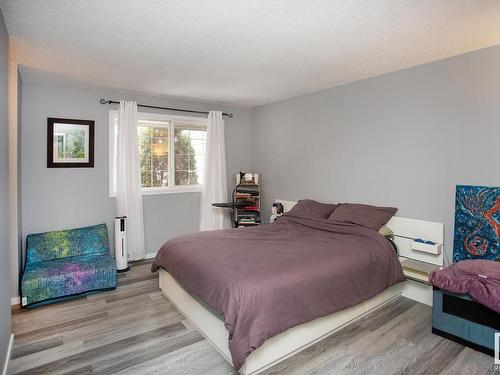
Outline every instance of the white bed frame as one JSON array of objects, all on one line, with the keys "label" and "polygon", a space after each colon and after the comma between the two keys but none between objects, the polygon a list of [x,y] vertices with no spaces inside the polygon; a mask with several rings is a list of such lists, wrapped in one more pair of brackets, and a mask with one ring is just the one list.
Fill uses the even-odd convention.
[{"label": "white bed frame", "polygon": [[[391,301],[405,292],[405,281],[385,290],[376,296],[359,304],[330,315],[296,326],[267,340],[264,344],[249,355],[239,372],[245,375],[252,375],[257,374],[321,340],[372,311]],[[181,312],[207,339],[232,366],[232,361],[228,346],[228,334],[222,319],[188,293],[169,273],[161,268],[160,273],[160,288],[165,295]],[[413,238],[423,238],[442,243],[443,239],[443,224],[405,218],[393,217],[387,225],[395,233],[395,241],[399,248],[400,255],[407,254],[415,255],[410,246]],[[427,261],[442,262],[443,254],[424,259]],[[297,202],[278,200],[284,204],[286,212]]]}]

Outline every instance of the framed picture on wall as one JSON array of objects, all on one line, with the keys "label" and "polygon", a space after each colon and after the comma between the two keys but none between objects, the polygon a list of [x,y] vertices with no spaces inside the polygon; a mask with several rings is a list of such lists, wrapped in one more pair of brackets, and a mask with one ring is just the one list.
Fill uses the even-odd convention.
[{"label": "framed picture on wall", "polygon": [[85,168],[94,167],[94,128],[95,122],[88,120],[81,120],[54,118],[48,118],[47,123],[47,168]]},{"label": "framed picture on wall", "polygon": [[469,259],[486,259],[500,262],[500,187],[456,185],[456,202],[455,223],[453,257],[454,262]]}]

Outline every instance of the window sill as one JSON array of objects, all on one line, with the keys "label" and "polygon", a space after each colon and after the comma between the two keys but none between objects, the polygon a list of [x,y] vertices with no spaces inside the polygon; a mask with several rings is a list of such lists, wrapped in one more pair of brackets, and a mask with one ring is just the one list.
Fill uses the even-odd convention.
[{"label": "window sill", "polygon": [[185,193],[189,193],[202,192],[203,188],[201,187],[194,187],[190,188],[185,188],[163,189],[145,189],[141,192],[143,196],[154,195],[172,194]]},{"label": "window sill", "polygon": [[[202,187],[191,187],[190,188],[186,188],[164,189],[151,189],[143,190],[142,193],[143,196],[156,195],[170,194],[189,193],[201,193],[203,189]],[[116,194],[109,194],[110,198],[116,198]]]}]

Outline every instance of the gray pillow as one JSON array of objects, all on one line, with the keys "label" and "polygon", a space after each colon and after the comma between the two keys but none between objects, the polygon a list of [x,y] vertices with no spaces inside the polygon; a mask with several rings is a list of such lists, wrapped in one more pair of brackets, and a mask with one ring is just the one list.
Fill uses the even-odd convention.
[{"label": "gray pillow", "polygon": [[329,220],[338,222],[355,224],[373,229],[377,231],[392,218],[397,211],[397,208],[389,207],[378,207],[369,205],[359,204],[343,203],[329,216]]},{"label": "gray pillow", "polygon": [[285,215],[302,217],[325,218],[325,219],[329,217],[339,205],[337,204],[327,204],[308,199],[299,200],[290,211],[288,211]]}]

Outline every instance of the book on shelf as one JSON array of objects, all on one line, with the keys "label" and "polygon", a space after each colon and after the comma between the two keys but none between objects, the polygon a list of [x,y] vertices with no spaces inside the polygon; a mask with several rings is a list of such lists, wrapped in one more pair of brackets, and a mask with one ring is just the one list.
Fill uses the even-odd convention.
[{"label": "book on shelf", "polygon": [[243,210],[254,211],[259,211],[259,207],[257,206],[247,206],[243,208]]},{"label": "book on shelf", "polygon": [[239,219],[238,224],[260,224],[257,221],[253,220],[240,220]]},{"label": "book on shelf", "polygon": [[236,192],[235,195],[236,198],[247,198],[253,196],[249,193],[240,193]]},{"label": "book on shelf", "polygon": [[247,216],[257,216],[259,215],[259,211],[258,210],[254,210],[238,209],[238,216],[244,215]]},{"label": "book on shelf", "polygon": [[239,219],[243,218],[246,219],[252,219],[256,220],[258,217],[258,215],[256,214],[253,215],[249,214],[243,214],[245,213],[241,214],[239,213],[237,217]]},{"label": "book on shelf", "polygon": [[239,203],[246,204],[246,207],[251,207],[255,206],[258,207],[259,205],[258,198],[252,197],[239,197],[241,198],[236,198],[235,201]]},{"label": "book on shelf", "polygon": [[261,221],[260,216],[260,206],[261,208],[260,196],[259,175],[254,173],[246,172],[241,172],[236,175],[236,185],[233,192],[233,201],[240,203],[241,201],[246,205],[244,206],[235,207],[234,212],[234,223],[235,227],[249,225],[247,226],[256,225],[260,225]]},{"label": "book on shelf", "polygon": [[254,189],[248,189],[247,187],[243,187],[239,186],[236,190],[235,195],[238,196],[257,196],[259,195],[259,191]]}]

